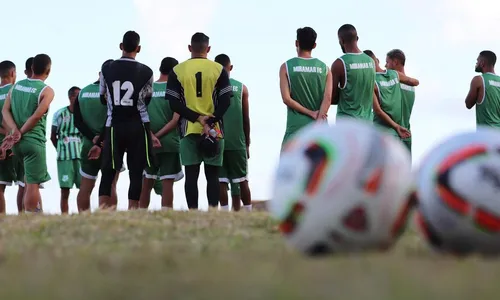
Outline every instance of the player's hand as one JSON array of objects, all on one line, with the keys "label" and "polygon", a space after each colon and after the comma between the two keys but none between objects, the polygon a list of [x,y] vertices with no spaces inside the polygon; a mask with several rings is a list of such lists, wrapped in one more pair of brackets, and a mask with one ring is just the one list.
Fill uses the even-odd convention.
[{"label": "player's hand", "polygon": [[247,159],[251,158],[250,157],[249,150],[249,146],[247,145],[246,147]]},{"label": "player's hand", "polygon": [[319,121],[327,121],[328,117],[329,116],[325,113],[319,113],[318,111],[318,116],[316,120]]},{"label": "player's hand", "polygon": [[88,154],[89,161],[90,160],[95,160],[99,159],[101,152],[101,148],[98,146],[94,145],[90,150]]},{"label": "player's hand", "polygon": [[398,126],[398,128],[396,130],[401,139],[405,139],[411,137],[411,132],[407,129],[401,126]]},{"label": "player's hand", "polygon": [[318,119],[319,113],[319,111],[311,111],[309,115],[311,118],[315,120]]},{"label": "player's hand", "polygon": [[197,120],[202,126],[205,126],[206,124],[206,122],[209,118],[209,116],[199,116]]},{"label": "player's hand", "polygon": [[13,144],[15,144],[20,141],[20,140],[22,136],[21,132],[17,129],[15,129],[11,135]]},{"label": "player's hand", "polygon": [[162,146],[160,140],[153,134],[151,134],[151,136],[153,148],[161,148]]}]

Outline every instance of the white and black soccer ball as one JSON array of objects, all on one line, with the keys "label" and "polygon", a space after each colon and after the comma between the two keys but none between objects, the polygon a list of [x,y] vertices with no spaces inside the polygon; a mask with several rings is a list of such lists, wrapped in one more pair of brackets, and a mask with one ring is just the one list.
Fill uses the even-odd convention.
[{"label": "white and black soccer ball", "polygon": [[477,132],[464,133],[453,136],[432,149],[420,165],[416,175],[417,200],[418,204],[417,215],[417,224],[423,236],[432,247],[438,251],[461,256],[473,253],[480,253],[486,255],[495,255],[500,253],[500,131],[488,128],[478,128]]},{"label": "white and black soccer ball", "polygon": [[333,253],[381,249],[386,249],[392,245],[405,227],[410,207],[409,197],[412,185],[411,163],[409,153],[399,141],[375,129],[372,124],[352,119],[340,119],[335,126],[330,126],[326,123],[316,123],[299,131],[284,148],[275,174],[273,195],[269,205],[270,212],[280,221],[280,230],[291,246],[308,255],[322,255]]}]

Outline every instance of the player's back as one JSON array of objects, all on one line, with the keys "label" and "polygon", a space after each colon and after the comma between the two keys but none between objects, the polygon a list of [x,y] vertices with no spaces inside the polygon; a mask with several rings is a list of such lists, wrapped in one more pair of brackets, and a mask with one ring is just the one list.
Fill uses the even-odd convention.
[{"label": "player's back", "polygon": [[476,121],[477,125],[481,125],[495,127],[500,127],[500,76],[492,73],[485,73],[481,75],[483,80],[484,88],[484,95],[481,101],[477,102],[476,107]]},{"label": "player's back", "polygon": [[224,130],[225,150],[241,150],[246,148],[245,137],[243,123],[243,107],[242,103],[243,95],[243,83],[230,77],[230,82],[232,89],[232,94],[231,103],[228,109],[224,115],[223,119],[225,126]]},{"label": "player's back", "polygon": [[[217,83],[223,70],[222,65],[213,61],[203,58],[192,58],[174,67],[173,72],[182,87],[183,93],[183,97],[188,108],[202,115],[213,115],[216,106],[218,97],[216,91]],[[193,123],[186,120],[185,132],[183,132],[183,136],[193,133],[202,133],[202,126],[197,122]]]},{"label": "player's back", "polygon": [[340,86],[340,91],[337,112],[337,116],[344,116],[367,120],[372,120],[373,94],[375,82],[375,66],[372,58],[364,53],[347,53],[340,57],[340,58],[343,63],[345,72],[345,79],[344,86]]},{"label": "player's back", "polygon": [[78,103],[81,115],[84,122],[92,131],[94,135],[100,134],[105,121],[107,116],[107,111],[106,107],[101,103],[99,89],[99,82],[95,82],[83,88],[80,92],[78,99]]},{"label": "player's back", "polygon": [[415,100],[415,87],[409,86],[405,84],[401,83],[400,84],[401,88],[402,110],[402,122],[401,126],[409,130],[411,129],[410,122],[411,115]]},{"label": "player's back", "polygon": [[[325,63],[316,58],[305,58],[295,57],[285,62],[291,95],[292,98],[304,107],[312,111],[319,111],[323,98],[326,84],[326,80],[328,69]],[[288,107],[287,110],[287,132],[294,132],[314,121],[308,116],[302,114]]]},{"label": "player's back", "polygon": [[[36,79],[25,79],[15,83],[11,93],[11,109],[12,115],[17,127],[21,128],[34,113],[38,107],[41,95],[43,91],[47,86],[42,80]],[[46,142],[46,119],[47,111],[33,128],[33,129],[25,133],[22,138],[25,139],[35,140],[44,143]]]},{"label": "player's back", "polygon": [[[173,112],[170,107],[168,100],[165,99],[165,95],[167,86],[167,82],[153,82],[153,95],[150,103],[148,106],[148,115],[149,113],[151,132],[159,132],[166,124],[172,120],[173,116]],[[178,151],[179,143],[179,135],[177,130],[173,130],[160,138],[161,146],[162,147],[154,149],[156,153],[169,152],[174,152]]]},{"label": "player's back", "polygon": [[[3,108],[8,93],[12,86],[12,84],[7,84],[3,86],[0,86],[0,124],[2,124],[3,117],[1,112]],[[3,140],[4,136],[5,137],[4,135],[0,134],[0,140]]]},{"label": "player's back", "polygon": [[[376,84],[378,88],[381,109],[390,116],[393,121],[402,126],[402,103],[401,90],[398,73],[393,70],[386,70],[383,72],[376,72]],[[397,132],[379,117],[375,114],[373,121],[387,132],[394,135],[398,136]]]},{"label": "player's back", "polygon": [[149,122],[146,103],[146,98],[151,96],[153,79],[153,72],[149,67],[130,58],[121,58],[104,65],[101,72],[107,91],[107,99],[108,113],[107,126],[111,126],[114,124],[124,122],[137,121],[145,123]]}]

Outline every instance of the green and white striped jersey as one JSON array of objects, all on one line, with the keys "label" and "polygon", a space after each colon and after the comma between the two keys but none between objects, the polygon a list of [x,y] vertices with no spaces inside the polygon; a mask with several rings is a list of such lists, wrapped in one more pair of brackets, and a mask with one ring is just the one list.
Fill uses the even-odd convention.
[{"label": "green and white striped jersey", "polygon": [[57,128],[57,131],[56,131],[58,139],[57,144],[57,160],[68,160],[79,159],[81,158],[82,136],[74,124],[74,118],[73,114],[69,109],[69,107],[65,107],[58,110],[54,115],[53,119],[52,126]]}]

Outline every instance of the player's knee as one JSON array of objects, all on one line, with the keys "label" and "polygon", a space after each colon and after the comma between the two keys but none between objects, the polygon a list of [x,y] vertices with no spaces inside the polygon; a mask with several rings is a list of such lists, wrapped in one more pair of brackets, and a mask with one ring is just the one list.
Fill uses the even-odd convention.
[{"label": "player's knee", "polygon": [[113,183],[113,180],[115,176],[115,170],[111,169],[103,169],[102,171],[101,182],[99,188],[99,196],[111,196],[111,192]]}]

